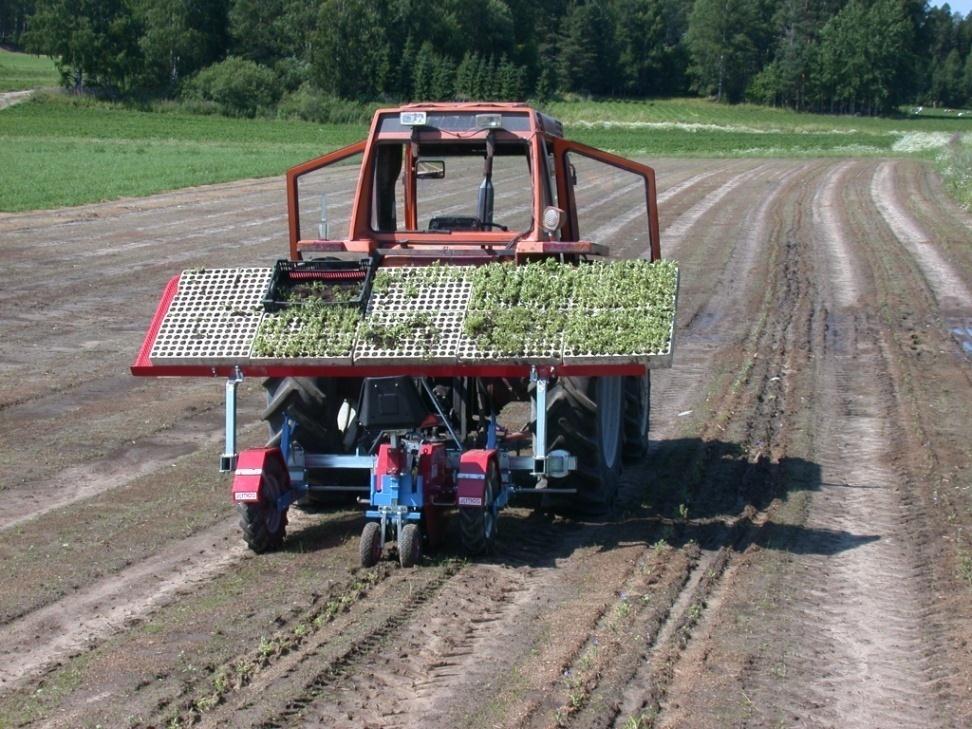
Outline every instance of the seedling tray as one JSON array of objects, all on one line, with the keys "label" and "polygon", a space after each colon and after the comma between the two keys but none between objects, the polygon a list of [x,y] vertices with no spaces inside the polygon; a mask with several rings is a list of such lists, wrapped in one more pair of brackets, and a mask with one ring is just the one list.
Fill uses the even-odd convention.
[{"label": "seedling tray", "polygon": [[[301,305],[304,299],[311,298],[326,305],[366,307],[374,274],[373,259],[347,260],[313,259],[305,261],[278,260],[273,269],[273,273],[263,301],[265,312],[272,313],[288,307]],[[306,296],[302,296],[302,289],[306,289]]]},{"label": "seedling tray", "polygon": [[[186,271],[181,276],[175,297],[158,314],[160,324],[152,339],[150,359],[153,366],[257,366],[344,367],[556,365],[620,365],[671,366],[679,273],[673,262],[620,261],[593,264],[590,270],[558,270],[556,262],[544,262],[520,274],[501,273],[515,285],[487,288],[488,296],[476,295],[476,288],[495,263],[480,268],[447,266],[374,269],[370,261],[319,260],[304,262],[282,262],[273,269],[227,269]],[[304,284],[314,285],[320,281],[351,280],[360,288],[334,305],[310,293],[301,301],[287,293]],[[535,276],[542,271],[574,284],[550,290],[547,306],[536,306],[537,290],[548,283]]]}]

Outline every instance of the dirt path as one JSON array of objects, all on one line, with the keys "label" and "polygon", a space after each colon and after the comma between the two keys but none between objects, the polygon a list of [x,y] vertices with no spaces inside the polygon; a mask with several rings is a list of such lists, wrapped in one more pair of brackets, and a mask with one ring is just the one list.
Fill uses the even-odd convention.
[{"label": "dirt path", "polygon": [[0,92],[0,110],[14,105],[28,99],[35,92],[32,90],[23,90],[21,91]]},{"label": "dirt path", "polygon": [[[948,332],[954,317],[972,317],[962,286],[968,287],[972,236],[955,210],[939,200],[923,166],[888,161],[738,161],[659,161],[663,250],[682,263],[677,367],[653,378],[653,445],[648,458],[626,471],[620,519],[607,525],[545,519],[519,508],[503,513],[500,550],[490,562],[466,563],[448,550],[415,570],[353,568],[358,519],[353,512],[300,518],[283,553],[246,559],[235,541],[225,482],[214,474],[221,388],[217,382],[135,380],[124,375],[162,286],[175,270],[195,266],[264,264],[286,248],[279,181],[251,181],[71,210],[0,217],[0,437],[5,445],[0,549],[10,590],[0,597],[0,725],[407,726],[963,726],[972,715],[968,565],[972,563],[969,454],[970,365]],[[589,229],[618,242],[616,255],[639,256],[638,220],[621,195],[601,200]],[[249,383],[242,418],[255,424],[261,391]],[[328,181],[336,189],[351,189],[347,174]],[[254,424],[244,438],[258,443],[262,429]]]}]

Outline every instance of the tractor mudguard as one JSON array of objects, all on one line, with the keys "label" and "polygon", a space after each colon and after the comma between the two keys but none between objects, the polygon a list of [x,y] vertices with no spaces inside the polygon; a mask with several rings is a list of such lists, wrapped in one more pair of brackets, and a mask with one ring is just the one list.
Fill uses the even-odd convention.
[{"label": "tractor mudguard", "polygon": [[457,502],[460,507],[467,506],[478,507],[483,505],[486,483],[486,477],[490,460],[496,458],[497,449],[475,449],[464,452],[460,457],[458,472],[456,476],[457,482]]},{"label": "tractor mudguard", "polygon": [[281,492],[290,489],[289,475],[280,448],[253,448],[242,451],[238,458],[231,491],[234,503],[258,503],[264,499],[267,479],[272,473],[279,478],[282,474],[285,481]]}]

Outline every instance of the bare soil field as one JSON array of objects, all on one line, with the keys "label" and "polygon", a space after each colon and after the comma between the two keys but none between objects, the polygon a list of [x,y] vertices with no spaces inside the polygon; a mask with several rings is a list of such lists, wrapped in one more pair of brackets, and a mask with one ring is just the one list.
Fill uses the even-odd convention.
[{"label": "bare soil field", "polygon": [[[138,380],[127,373],[166,280],[183,268],[269,264],[287,250],[282,180],[254,180],[83,207],[0,217],[0,727],[708,727],[972,727],[972,361],[964,351],[972,325],[972,218],[949,201],[932,169],[913,160],[658,160],[663,255],[680,260],[682,275],[675,367],[653,374],[652,445],[648,457],[626,469],[618,518],[604,523],[572,521],[519,507],[502,512],[498,553],[485,561],[462,560],[456,537],[415,569],[357,567],[358,512],[293,513],[285,549],[259,558],[245,552],[217,458],[221,450],[222,380]],[[644,253],[623,201],[606,196],[595,214],[617,257]],[[242,445],[258,445],[263,437],[260,383],[247,381],[241,392]],[[353,173],[335,171],[334,188],[351,189]]]}]

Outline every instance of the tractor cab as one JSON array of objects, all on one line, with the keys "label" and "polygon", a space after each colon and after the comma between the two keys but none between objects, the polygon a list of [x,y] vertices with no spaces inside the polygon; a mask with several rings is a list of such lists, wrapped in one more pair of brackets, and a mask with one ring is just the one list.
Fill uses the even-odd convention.
[{"label": "tractor cab", "polygon": [[[581,237],[575,160],[580,158],[631,178],[626,187],[641,190],[641,211],[651,260],[659,255],[654,171],[649,167],[563,138],[561,123],[523,104],[423,104],[376,112],[368,139],[298,166],[287,172],[292,260],[344,252],[395,257],[407,251],[408,257],[540,257],[551,255],[577,257],[605,255],[605,247]],[[358,181],[353,199],[338,201],[334,196],[337,178],[326,170],[357,163]],[[592,172],[586,182],[603,177]]]}]

